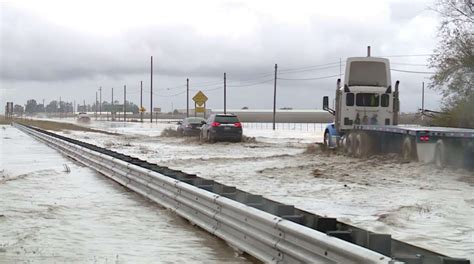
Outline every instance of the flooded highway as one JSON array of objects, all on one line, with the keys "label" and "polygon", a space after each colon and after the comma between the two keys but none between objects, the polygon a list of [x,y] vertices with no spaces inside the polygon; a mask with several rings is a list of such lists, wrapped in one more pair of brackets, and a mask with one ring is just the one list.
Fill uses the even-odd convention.
[{"label": "flooded highway", "polygon": [[250,261],[239,255],[223,241],[192,225],[182,218],[130,191],[92,170],[66,158],[53,149],[10,126],[1,126],[0,131],[0,263],[184,263],[250,263]]},{"label": "flooded highway", "polygon": [[173,127],[173,124],[149,124],[112,122],[91,122],[90,127],[121,134],[111,135],[78,131],[67,131],[58,133],[176,169],[191,173],[248,191],[280,202],[294,205],[299,208],[322,215],[336,217],[341,221],[381,233],[391,234],[393,238],[445,254],[449,256],[462,257],[474,260],[473,222],[472,217],[474,213],[474,189],[472,172],[454,168],[438,169],[434,165],[415,162],[406,163],[398,161],[395,156],[373,157],[366,159],[358,159],[341,155],[321,152],[307,153],[308,142],[316,142],[323,139],[321,134],[301,131],[279,131],[257,130],[244,127],[244,136],[255,138],[255,142],[234,143],[220,142],[213,144],[206,144],[192,138],[168,137],[159,136],[165,127]]},{"label": "flooded highway", "polygon": [[[429,164],[399,162],[392,156],[357,159],[341,155],[308,150],[309,142],[316,142],[322,138],[320,134],[297,131],[272,131],[245,129],[244,133],[251,141],[231,144],[224,142],[205,144],[194,138],[168,137],[160,136],[161,132],[174,124],[151,124],[108,122],[90,122],[89,127],[117,134],[67,130],[53,132],[170,167],[198,175],[322,215],[336,217],[341,221],[381,233],[391,234],[394,238],[451,256],[474,260],[472,233],[473,194],[472,172],[449,168],[440,170]],[[11,127],[0,130],[2,139],[0,187],[0,239],[0,262],[32,259],[36,262],[64,262],[133,263],[168,262],[245,263],[249,261],[236,253],[222,241],[191,225],[181,218],[129,191],[105,177],[64,157],[54,150]]]}]

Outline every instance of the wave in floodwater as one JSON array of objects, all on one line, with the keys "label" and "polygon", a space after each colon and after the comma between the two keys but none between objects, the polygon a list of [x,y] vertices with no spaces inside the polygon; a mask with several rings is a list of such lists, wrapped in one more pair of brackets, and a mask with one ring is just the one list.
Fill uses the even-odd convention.
[{"label": "wave in floodwater", "polygon": [[[252,262],[238,254],[221,240],[194,226],[182,218],[88,168],[69,160],[54,150],[12,128],[8,128],[4,131],[11,139],[4,141],[1,149],[2,159],[0,190],[0,263],[32,262],[37,263],[221,263],[249,263]],[[69,172],[65,171],[64,163],[69,168]]]}]

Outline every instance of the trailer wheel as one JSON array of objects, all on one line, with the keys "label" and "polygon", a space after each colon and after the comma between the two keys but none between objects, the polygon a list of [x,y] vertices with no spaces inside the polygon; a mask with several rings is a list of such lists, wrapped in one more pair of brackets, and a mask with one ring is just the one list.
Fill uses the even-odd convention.
[{"label": "trailer wheel", "polygon": [[414,150],[412,137],[406,136],[403,141],[402,145],[401,158],[403,162],[409,162],[413,160],[414,154],[413,156]]},{"label": "trailer wheel", "polygon": [[357,133],[355,136],[354,145],[354,155],[355,157],[362,158],[367,157],[370,147],[370,141],[366,134],[362,132],[361,133]]},{"label": "trailer wheel", "polygon": [[344,151],[347,155],[352,156],[354,152],[353,144],[354,142],[354,133],[349,132],[345,140],[344,145]]},{"label": "trailer wheel", "polygon": [[446,150],[443,140],[439,139],[436,143],[435,152],[435,163],[437,168],[443,168],[445,167],[447,163]]}]

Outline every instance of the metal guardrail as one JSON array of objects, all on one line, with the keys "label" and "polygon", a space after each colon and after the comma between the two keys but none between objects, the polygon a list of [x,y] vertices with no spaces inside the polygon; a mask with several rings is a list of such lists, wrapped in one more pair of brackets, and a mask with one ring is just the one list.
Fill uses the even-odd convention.
[{"label": "metal guardrail", "polygon": [[[377,234],[356,228],[350,231],[362,233],[365,241],[347,242],[349,233],[343,230],[323,233],[319,231],[334,223],[335,219],[328,219],[307,213],[298,209],[238,190],[234,187],[224,185],[192,175],[166,168],[89,144],[30,127],[14,124],[19,129],[31,135],[68,156],[96,170],[124,186],[158,203],[225,241],[232,246],[262,261],[270,263],[428,263],[469,263],[469,260],[449,258],[393,239],[387,246],[404,252],[396,260],[377,252],[392,252],[386,248],[386,235]],[[357,244],[364,244],[367,248],[362,247]],[[308,228],[310,224],[317,228]],[[157,172],[157,167],[162,173]],[[357,240],[361,240],[359,235]]]}]

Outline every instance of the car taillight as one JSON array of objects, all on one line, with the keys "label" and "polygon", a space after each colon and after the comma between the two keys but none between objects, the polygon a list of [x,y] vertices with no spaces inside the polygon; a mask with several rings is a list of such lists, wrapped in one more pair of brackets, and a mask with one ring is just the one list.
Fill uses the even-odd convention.
[{"label": "car taillight", "polygon": [[420,141],[426,141],[424,142],[429,141],[429,136],[420,136]]},{"label": "car taillight", "polygon": [[212,127],[216,127],[220,126],[220,123],[218,122],[212,122],[211,125]]},{"label": "car taillight", "polygon": [[242,124],[240,122],[236,122],[235,124],[234,122],[234,126],[240,128],[238,127],[242,127]]}]

